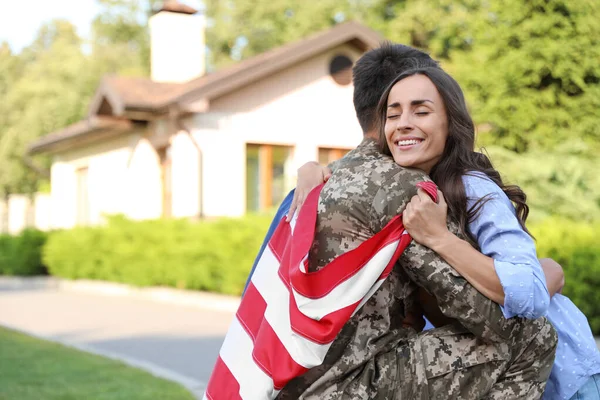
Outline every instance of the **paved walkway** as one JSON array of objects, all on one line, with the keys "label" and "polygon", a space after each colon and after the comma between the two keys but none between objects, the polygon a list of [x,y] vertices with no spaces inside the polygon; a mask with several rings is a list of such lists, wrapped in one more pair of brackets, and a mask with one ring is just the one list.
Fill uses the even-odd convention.
[{"label": "paved walkway", "polygon": [[233,315],[232,311],[214,311],[190,306],[164,304],[137,298],[96,295],[50,289],[12,290],[0,287],[0,324],[29,334],[121,360],[182,384],[200,398],[213,367],[222,341]]},{"label": "paved walkway", "polygon": [[0,290],[0,325],[19,330],[37,336],[116,358],[124,359],[131,364],[151,370],[157,375],[179,381],[198,396],[202,393],[215,361],[224,335],[233,316],[231,312],[204,310],[196,307],[162,304],[145,300],[67,292],[48,289],[30,290],[5,290]]}]

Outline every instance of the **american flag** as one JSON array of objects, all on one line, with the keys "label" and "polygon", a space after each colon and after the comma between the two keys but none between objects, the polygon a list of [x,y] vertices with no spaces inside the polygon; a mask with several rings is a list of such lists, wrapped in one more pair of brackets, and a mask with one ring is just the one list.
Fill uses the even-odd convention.
[{"label": "american flag", "polygon": [[[256,269],[224,341],[204,396],[207,400],[253,400],[274,399],[282,388],[292,379],[321,364],[332,343],[344,325],[381,285],[392,270],[395,263],[411,240],[403,226],[401,216],[395,217],[378,233],[358,247],[341,255],[318,272],[307,272],[308,255],[314,238],[319,196],[322,184],[310,193],[298,214],[290,223],[282,219],[258,262]],[[423,182],[417,185],[436,199],[438,190],[432,182]]]}]

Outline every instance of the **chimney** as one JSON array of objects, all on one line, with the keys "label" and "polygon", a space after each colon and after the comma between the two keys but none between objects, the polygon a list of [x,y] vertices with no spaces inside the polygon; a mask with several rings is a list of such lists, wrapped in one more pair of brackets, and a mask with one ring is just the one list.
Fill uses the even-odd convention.
[{"label": "chimney", "polygon": [[191,7],[174,0],[166,0],[161,7],[150,17],[149,21],[151,44],[151,79],[158,82],[169,82],[182,83],[198,77],[205,73],[205,17]]}]

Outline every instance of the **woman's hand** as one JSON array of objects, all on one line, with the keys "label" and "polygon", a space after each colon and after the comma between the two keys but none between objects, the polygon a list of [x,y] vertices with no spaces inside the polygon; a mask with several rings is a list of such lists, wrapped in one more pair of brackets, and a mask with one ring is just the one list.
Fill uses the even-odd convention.
[{"label": "woman's hand", "polygon": [[419,189],[416,195],[413,197],[403,213],[403,222],[404,226],[413,239],[417,242],[425,246],[435,250],[436,245],[443,241],[448,235],[452,235],[447,228],[447,204],[441,191],[438,190],[438,203],[435,203],[427,193],[423,190]]},{"label": "woman's hand", "polygon": [[300,208],[306,199],[307,196],[312,189],[328,180],[332,174],[328,167],[322,166],[316,162],[308,162],[298,169],[298,180],[291,206],[287,216],[288,223],[292,218],[296,210]]}]

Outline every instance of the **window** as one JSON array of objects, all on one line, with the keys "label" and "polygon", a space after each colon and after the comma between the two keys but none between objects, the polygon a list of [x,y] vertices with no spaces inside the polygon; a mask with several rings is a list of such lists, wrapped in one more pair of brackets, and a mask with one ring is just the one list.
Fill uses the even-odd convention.
[{"label": "window", "polygon": [[89,188],[88,187],[88,168],[84,167],[76,170],[76,189],[77,193],[76,206],[76,221],[77,225],[88,225],[90,221]]},{"label": "window", "polygon": [[291,158],[292,151],[292,147],[282,146],[248,144],[246,148],[246,207],[247,211],[257,211],[264,210],[277,205],[282,201],[290,187],[289,181],[290,171],[289,163]]},{"label": "window", "polygon": [[171,147],[164,147],[157,150],[158,156],[159,156],[161,176],[162,192],[162,215],[167,218],[172,216],[172,166]]},{"label": "window", "polygon": [[327,165],[334,161],[341,159],[345,154],[349,152],[349,149],[331,148],[319,148],[318,153],[318,160],[319,164],[323,165]]},{"label": "window", "polygon": [[348,57],[344,55],[337,55],[330,61],[329,68],[329,73],[332,78],[338,85],[345,86],[349,85],[352,81],[352,69],[353,61]]}]

